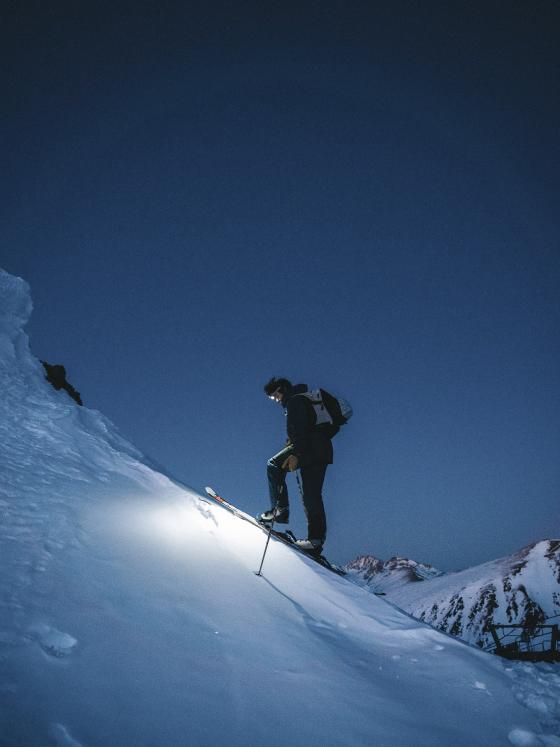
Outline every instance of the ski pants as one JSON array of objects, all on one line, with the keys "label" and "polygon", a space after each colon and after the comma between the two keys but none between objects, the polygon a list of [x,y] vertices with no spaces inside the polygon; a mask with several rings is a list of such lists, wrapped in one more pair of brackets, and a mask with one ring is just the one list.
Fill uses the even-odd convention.
[{"label": "ski pants", "polygon": [[[300,468],[304,509],[306,514],[308,526],[308,539],[318,539],[324,543],[326,536],[326,518],[322,495],[322,490],[327,467],[327,463],[315,463]],[[289,446],[271,458],[267,464],[267,472],[271,504],[272,508],[276,507],[283,508],[289,506],[289,500],[286,479],[287,472],[282,468],[282,464],[293,452],[293,447]]]}]

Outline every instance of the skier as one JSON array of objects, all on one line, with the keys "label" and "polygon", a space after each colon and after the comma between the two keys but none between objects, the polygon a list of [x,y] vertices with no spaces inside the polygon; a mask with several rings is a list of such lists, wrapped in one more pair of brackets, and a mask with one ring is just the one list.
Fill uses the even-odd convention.
[{"label": "skier", "polygon": [[281,404],[287,417],[287,432],[288,438],[285,448],[268,460],[267,469],[271,509],[260,514],[258,518],[263,523],[289,523],[289,502],[286,481],[287,471],[292,472],[299,468],[302,482],[303,502],[308,524],[308,538],[297,541],[298,546],[304,550],[320,554],[326,538],[326,519],[322,496],[322,492],[327,466],[333,462],[333,451],[331,439],[339,429],[336,425],[316,425],[315,411],[307,396],[300,396],[309,389],[303,384],[294,386],[288,379],[274,377],[264,386],[264,391],[270,399]]}]

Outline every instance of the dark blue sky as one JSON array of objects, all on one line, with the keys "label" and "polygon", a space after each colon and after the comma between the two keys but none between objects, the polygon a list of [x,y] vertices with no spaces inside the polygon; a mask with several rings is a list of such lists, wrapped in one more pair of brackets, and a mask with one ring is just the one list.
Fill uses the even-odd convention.
[{"label": "dark blue sky", "polygon": [[[262,385],[273,373],[340,392],[354,404],[355,418],[335,442],[335,464],[328,473],[324,494],[330,526],[326,553],[339,562],[368,551],[384,558],[399,553],[452,570],[496,557],[537,539],[560,535],[560,354],[559,139],[559,12],[557,3],[216,3],[99,3],[90,8],[57,2],[15,5],[2,13],[2,247],[0,265],[30,282],[36,307],[29,331],[34,354],[65,366],[87,405],[105,412],[144,451],[194,488],[211,484],[252,513],[267,507],[264,462],[284,444],[282,411],[263,396]],[[293,527],[304,534],[303,511],[294,485]]]}]

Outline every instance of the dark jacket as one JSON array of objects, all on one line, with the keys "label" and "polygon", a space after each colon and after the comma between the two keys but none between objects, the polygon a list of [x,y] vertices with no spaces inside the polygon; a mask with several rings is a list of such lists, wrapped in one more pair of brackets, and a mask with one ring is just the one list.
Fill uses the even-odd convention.
[{"label": "dark jacket", "polygon": [[289,441],[293,446],[295,454],[298,458],[299,466],[304,467],[316,463],[333,464],[333,450],[331,440],[332,433],[322,427],[315,427],[316,418],[314,409],[308,398],[300,395],[309,390],[306,385],[301,384],[293,387],[285,393],[282,403],[287,417],[287,433]]}]

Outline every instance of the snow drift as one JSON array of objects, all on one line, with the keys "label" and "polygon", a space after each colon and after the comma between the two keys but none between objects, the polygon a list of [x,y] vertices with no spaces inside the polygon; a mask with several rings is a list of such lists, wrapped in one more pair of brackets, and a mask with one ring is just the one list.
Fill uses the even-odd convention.
[{"label": "snow drift", "polygon": [[374,745],[378,747],[505,745],[558,745],[558,676],[551,667],[507,664],[436,631],[273,540],[261,579],[254,574],[263,546],[263,532],[150,468],[139,452],[100,414],[77,406],[63,391],[55,392],[45,380],[41,364],[30,353],[24,327],[32,306],[25,282],[0,271],[0,453],[1,473],[0,582],[0,742],[5,746],[186,745]]}]

